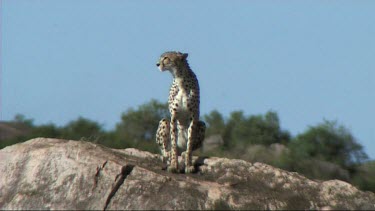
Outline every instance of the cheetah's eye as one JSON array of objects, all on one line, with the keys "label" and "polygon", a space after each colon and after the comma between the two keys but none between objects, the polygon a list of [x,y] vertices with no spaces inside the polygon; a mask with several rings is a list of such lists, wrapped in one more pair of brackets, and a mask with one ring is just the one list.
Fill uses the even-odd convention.
[{"label": "cheetah's eye", "polygon": [[162,61],[167,61],[165,62],[169,61],[169,58],[168,57],[163,57]]}]

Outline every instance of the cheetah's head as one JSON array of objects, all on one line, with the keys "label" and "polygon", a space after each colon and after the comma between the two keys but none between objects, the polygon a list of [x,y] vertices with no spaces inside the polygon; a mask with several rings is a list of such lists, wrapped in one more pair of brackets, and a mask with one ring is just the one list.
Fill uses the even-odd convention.
[{"label": "cheetah's head", "polygon": [[156,65],[159,69],[161,71],[165,71],[167,70],[172,71],[174,67],[176,67],[184,63],[186,63],[186,59],[187,59],[188,55],[187,53],[183,53],[175,51],[169,51],[164,53],[160,56],[159,60]]}]

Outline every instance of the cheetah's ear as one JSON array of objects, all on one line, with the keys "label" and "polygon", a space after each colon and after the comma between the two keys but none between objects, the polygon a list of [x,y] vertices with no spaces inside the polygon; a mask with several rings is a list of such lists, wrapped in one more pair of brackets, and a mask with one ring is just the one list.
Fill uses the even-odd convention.
[{"label": "cheetah's ear", "polygon": [[186,59],[188,57],[188,53],[183,53],[182,55],[183,59]]}]

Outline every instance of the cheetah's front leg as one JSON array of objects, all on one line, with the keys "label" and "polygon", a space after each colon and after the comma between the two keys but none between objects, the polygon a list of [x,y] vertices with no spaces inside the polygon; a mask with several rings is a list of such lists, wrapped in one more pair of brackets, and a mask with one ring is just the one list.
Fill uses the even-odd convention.
[{"label": "cheetah's front leg", "polygon": [[193,134],[197,132],[197,128],[198,120],[196,119],[194,117],[189,126],[188,132],[188,136],[187,149],[185,155],[185,173],[193,173],[195,170],[194,166],[192,164],[192,154],[194,141],[193,139],[195,138]]},{"label": "cheetah's front leg", "polygon": [[168,167],[168,171],[170,172],[177,173],[178,171],[178,158],[177,139],[177,131],[176,118],[174,113],[172,113],[171,116],[170,130],[171,140],[171,150],[170,154],[171,160],[170,166]]}]

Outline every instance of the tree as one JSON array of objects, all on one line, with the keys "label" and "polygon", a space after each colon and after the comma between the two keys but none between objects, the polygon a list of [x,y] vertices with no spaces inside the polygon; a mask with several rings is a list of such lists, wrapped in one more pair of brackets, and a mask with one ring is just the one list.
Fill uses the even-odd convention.
[{"label": "tree", "polygon": [[161,103],[155,100],[151,100],[150,102],[142,105],[136,110],[129,108],[126,112],[122,114],[121,122],[116,125],[115,133],[115,137],[117,141],[122,142],[127,146],[136,147],[155,152],[157,150],[157,146],[155,142],[155,135],[158,125],[159,121],[163,118],[169,118],[169,114],[168,107],[167,103]]},{"label": "tree", "polygon": [[206,133],[207,136],[212,135],[219,134],[223,136],[224,135],[224,131],[226,126],[222,114],[217,111],[218,110],[214,110],[209,113],[209,114],[204,116],[204,119],[207,126]]},{"label": "tree", "polygon": [[53,138],[57,138],[61,137],[61,129],[57,127],[53,124],[46,124],[48,125],[35,126],[32,130],[31,134],[35,137],[44,137]]},{"label": "tree", "polygon": [[348,129],[334,121],[329,121],[325,120],[324,122],[308,129],[307,131],[297,136],[296,138],[290,146],[294,154],[294,160],[298,160],[311,158],[334,163],[348,169],[364,161],[368,158],[362,147],[353,136]]},{"label": "tree", "polygon": [[17,123],[25,125],[29,127],[33,127],[33,119],[28,119],[24,116],[26,115],[20,114],[16,114],[14,118],[14,122]]},{"label": "tree", "polygon": [[72,121],[62,128],[60,137],[66,139],[81,140],[79,139],[85,138],[86,140],[90,140],[94,141],[99,139],[99,138],[104,136],[104,132],[101,126],[101,125],[94,121],[81,117],[80,117],[76,120]]},{"label": "tree", "polygon": [[256,115],[247,117],[243,116],[243,112],[232,112],[228,122],[227,127],[230,127],[231,135],[231,139],[236,142],[247,145],[254,144],[269,145],[275,143],[280,143],[287,144],[290,140],[290,136],[289,132],[281,129],[279,119],[277,113],[272,111],[268,111],[265,115]]},{"label": "tree", "polygon": [[353,184],[357,185],[358,186],[363,190],[367,190],[375,192],[375,161],[369,161],[360,165],[356,174],[354,175],[353,180]]}]

